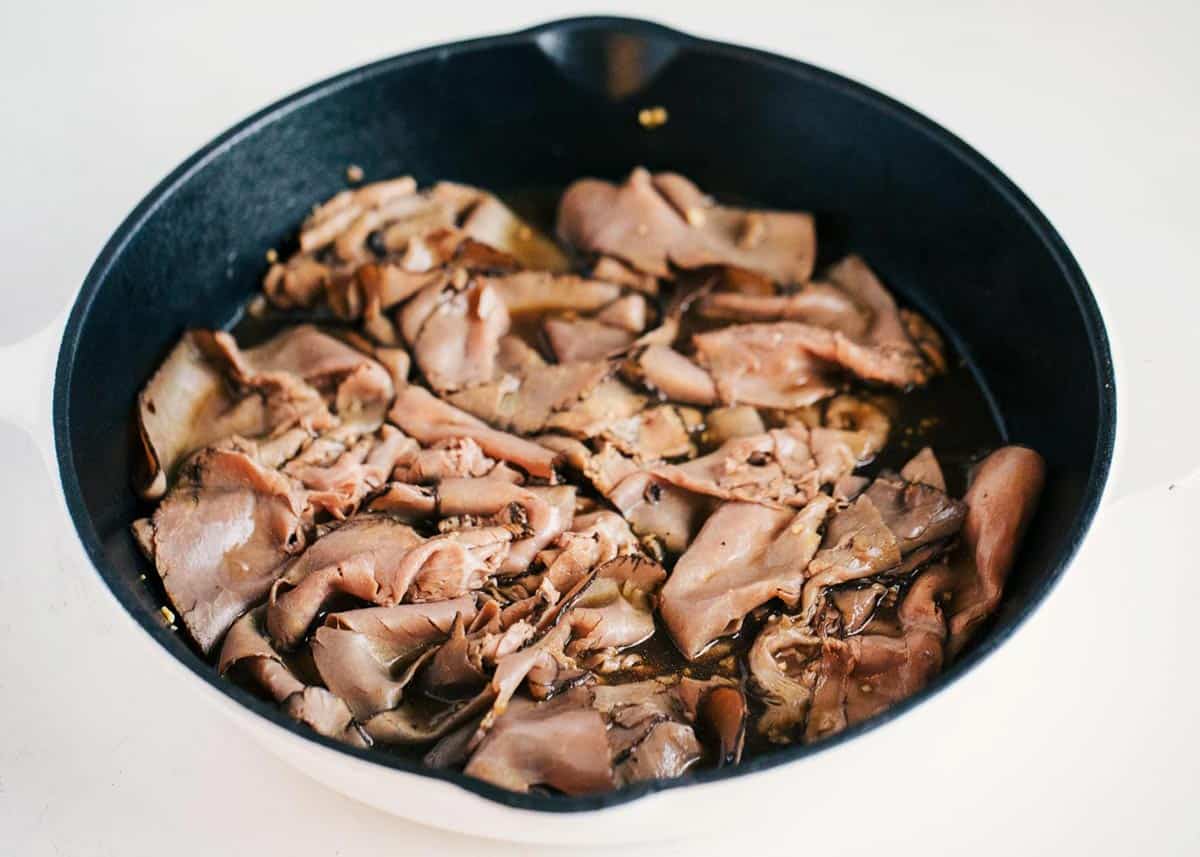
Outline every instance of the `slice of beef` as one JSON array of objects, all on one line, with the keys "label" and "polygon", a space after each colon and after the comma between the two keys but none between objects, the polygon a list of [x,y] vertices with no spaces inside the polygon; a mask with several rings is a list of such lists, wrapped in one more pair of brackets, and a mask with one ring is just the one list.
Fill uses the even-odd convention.
[{"label": "slice of beef", "polygon": [[702,759],[703,748],[692,727],[676,721],[664,720],[653,725],[642,739],[630,749],[625,759],[615,767],[615,776],[618,783],[625,784],[647,780],[671,779],[680,776]]},{"label": "slice of beef", "polygon": [[636,334],[624,329],[595,319],[583,318],[570,319],[556,317],[545,320],[543,327],[544,333],[556,360],[561,363],[598,360],[620,352],[632,345],[636,338]]},{"label": "slice of beef", "polygon": [[491,428],[483,422],[448,403],[440,400],[423,388],[411,385],[399,391],[388,419],[424,445],[460,438],[468,438],[476,442],[483,451],[494,458],[514,464],[532,476],[547,479],[552,478],[557,454],[528,440]]},{"label": "slice of beef", "polygon": [[[431,387],[443,393],[490,381],[496,375],[499,340],[509,331],[510,317],[504,302],[496,290],[485,282],[472,279],[459,288],[434,284],[415,297],[403,311],[404,336],[412,349],[414,360]],[[427,311],[423,319],[410,321],[410,314],[418,310]],[[427,292],[431,295],[432,303],[423,299]]]},{"label": "slice of beef", "polygon": [[496,197],[485,192],[480,192],[480,198],[470,210],[460,227],[464,233],[473,239],[507,254],[514,258],[523,268],[539,271],[558,272],[568,270],[568,261],[563,253],[554,242],[534,229]]},{"label": "slice of beef", "polygon": [[801,603],[801,614],[807,621],[814,617],[825,589],[846,582],[880,574],[900,564],[902,557],[899,541],[889,528],[872,500],[864,494],[846,509],[838,512],[831,518],[822,542],[821,548],[808,565]]},{"label": "slice of beef", "polygon": [[[842,583],[883,574],[900,575],[913,571],[942,553],[963,524],[967,509],[966,505],[926,482],[908,482],[897,474],[884,472],[847,508],[832,518],[820,550],[809,565],[800,613],[807,619],[814,618],[825,589]],[[905,466],[908,472],[936,481],[940,481],[940,466],[923,451]]]},{"label": "slice of beef", "polygon": [[519,510],[514,517],[531,532],[529,536],[513,543],[499,569],[503,573],[514,574],[525,570],[537,553],[570,528],[574,513],[575,491],[574,486],[557,486],[545,488],[526,488],[500,480],[484,479],[452,479],[443,480],[437,487],[438,513],[442,518],[453,516],[494,516],[513,507]]},{"label": "slice of beef", "polygon": [[698,305],[698,313],[705,318],[746,322],[796,321],[841,332],[850,338],[859,338],[866,334],[872,320],[869,312],[852,299],[846,292],[832,284],[814,281],[791,293],[760,295],[726,291],[714,292],[704,297]]},{"label": "slice of beef", "polygon": [[688,180],[674,173],[652,174],[639,167],[619,186],[593,179],[582,179],[570,185],[560,201],[557,230],[562,238],[583,251],[615,257],[638,271],[657,277],[671,278],[674,268],[692,269],[716,265],[729,266],[755,272],[785,283],[804,283],[811,277],[816,245],[813,217],[805,213],[742,209],[715,205]]},{"label": "slice of beef", "polygon": [[955,558],[960,580],[950,607],[950,649],[957,653],[980,625],[996,608],[1026,529],[1034,514],[1045,480],[1045,462],[1039,454],[1027,447],[1007,446],[994,451],[978,465],[964,500],[967,508],[962,537],[962,546]]},{"label": "slice of beef", "polygon": [[621,288],[615,283],[569,275],[552,275],[544,272],[522,271],[503,276],[491,277],[485,280],[498,294],[510,313],[515,316],[540,315],[544,313],[568,311],[585,313],[597,311],[617,300],[621,294]]},{"label": "slice of beef", "polygon": [[380,424],[394,393],[390,374],[383,366],[364,353],[310,325],[299,325],[287,329],[261,345],[245,350],[240,349],[231,335],[222,331],[196,333],[211,358],[221,363],[238,384],[265,397],[269,408],[278,413],[271,421],[276,427],[289,421],[300,422],[319,430],[328,426],[328,415],[323,413],[324,405],[332,405],[341,425],[352,426],[363,432],[372,431]]},{"label": "slice of beef", "polygon": [[218,365],[207,358],[194,332],[187,332],[181,338],[138,396],[138,425],[143,457],[136,462],[135,485],[142,498],[153,500],[164,496],[179,463],[196,450],[233,435],[252,437],[263,435],[273,429],[266,403],[259,396],[239,396],[228,384]]},{"label": "slice of beef", "polygon": [[[793,322],[735,325],[696,335],[693,339],[700,365],[710,373],[715,383],[718,399],[727,405],[746,404],[761,407],[789,409],[803,407],[828,397],[834,393],[832,364],[836,355],[832,345],[832,334],[819,328],[809,328]],[[813,342],[823,340],[818,348]]]},{"label": "slice of beef", "polygon": [[359,747],[369,746],[371,742],[354,721],[350,710],[344,701],[325,688],[307,686],[291,672],[270,644],[265,635],[265,605],[248,612],[233,624],[225,638],[218,663],[218,670],[222,675],[234,668],[245,670],[245,674],[295,719],[306,724],[319,733]]},{"label": "slice of beef", "polygon": [[513,791],[526,792],[535,786],[546,786],[571,796],[610,790],[615,785],[604,720],[591,704],[591,692],[584,688],[575,688],[548,702],[537,703],[524,698],[516,698],[496,721],[467,763],[464,773]]},{"label": "slice of beef", "polygon": [[312,252],[329,244],[369,212],[375,212],[397,202],[407,203],[416,191],[416,181],[408,176],[374,183],[353,190],[348,190],[340,192],[315,209],[302,225],[299,242],[301,251]]},{"label": "slice of beef", "polygon": [[706,414],[703,439],[707,444],[719,446],[732,439],[765,434],[767,430],[760,414],[754,407],[738,406],[714,408]]},{"label": "slice of beef", "polygon": [[944,493],[947,489],[944,476],[939,462],[930,447],[923,447],[918,454],[908,461],[900,471],[900,475],[906,482],[923,484]]},{"label": "slice of beef", "polygon": [[531,434],[540,432],[552,425],[555,415],[576,406],[604,383],[614,369],[605,361],[580,361],[561,365],[530,366],[520,374],[508,373],[496,380],[448,396],[449,402],[500,430]]},{"label": "slice of beef", "polygon": [[879,511],[886,525],[896,536],[902,554],[906,555],[924,545],[945,539],[956,534],[962,525],[967,509],[965,504],[946,495],[943,491],[923,482],[907,482],[897,475],[881,474],[864,493]]},{"label": "slice of beef", "polygon": [[870,621],[880,600],[888,590],[878,582],[862,587],[838,590],[831,593],[831,599],[840,616],[844,635],[851,636],[862,631]]},{"label": "slice of beef", "polygon": [[301,454],[290,459],[283,468],[284,472],[296,479],[308,489],[307,501],[312,506],[322,509],[336,519],[344,519],[355,512],[366,495],[384,485],[399,460],[412,453],[417,446],[415,442],[393,427],[385,424],[375,436],[361,438],[351,445],[333,435],[315,439]]},{"label": "slice of beef", "polygon": [[829,642],[815,635],[809,625],[791,616],[775,617],[760,632],[747,654],[747,664],[751,678],[751,687],[766,707],[757,722],[758,732],[774,743],[790,743],[808,716],[823,648]]},{"label": "slice of beef", "polygon": [[740,500],[773,505],[802,506],[815,496],[821,485],[834,483],[875,454],[864,438],[855,433],[820,428],[810,431],[800,424],[794,423],[784,428],[728,440],[712,453],[679,465],[660,465],[650,469],[656,477],[689,491],[729,500]]},{"label": "slice of beef", "polygon": [[475,599],[469,595],[455,599],[428,603],[368,608],[331,614],[313,636],[311,650],[316,667],[326,687],[346,702],[357,719],[364,720],[379,712],[395,708],[401,701],[405,690],[422,663],[422,653],[433,654],[430,647],[447,639],[454,621],[471,621],[476,614]]},{"label": "slice of beef", "polygon": [[638,271],[615,258],[607,256],[602,256],[597,260],[592,268],[592,276],[597,279],[618,284],[651,296],[659,294],[659,283],[656,277]]},{"label": "slice of beef", "polygon": [[846,687],[846,723],[853,725],[876,715],[923,689],[942,669],[943,647],[947,630],[940,602],[953,588],[953,575],[947,567],[941,564],[932,566],[918,575],[901,602],[897,613],[903,636],[898,638],[867,633],[850,640],[855,662],[850,681]]},{"label": "slice of beef", "polygon": [[718,502],[714,497],[686,490],[645,471],[638,470],[625,476],[606,494],[638,535],[652,540],[665,551],[678,554],[684,551]]},{"label": "slice of beef", "polygon": [[408,526],[388,516],[375,513],[360,514],[317,540],[307,551],[289,565],[283,578],[271,589],[267,622],[273,641],[284,648],[292,648],[302,640],[315,617],[333,594],[341,592],[378,605],[389,606],[404,600],[424,602],[455,598],[480,587],[497,571],[507,555],[511,542],[525,533],[522,527],[500,526],[461,531],[425,539]]},{"label": "slice of beef", "polygon": [[689,359],[665,344],[651,344],[636,355],[626,369],[640,383],[671,401],[697,405],[711,405],[718,401],[718,392],[712,376]]},{"label": "slice of beef", "polygon": [[[835,283],[872,312],[872,323],[861,335],[851,336],[840,330],[794,321],[740,324],[697,335],[694,340],[702,361],[713,373],[724,400],[731,404],[739,400],[770,407],[797,407],[815,400],[812,396],[803,401],[805,388],[820,383],[822,367],[834,364],[865,380],[880,382],[902,388],[924,384],[935,370],[909,337],[892,297],[860,258],[851,255],[835,266],[828,274]],[[774,386],[758,376],[759,372],[775,382]],[[782,386],[791,378],[791,386]],[[773,401],[755,401],[773,397]]]},{"label": "slice of beef", "polygon": [[736,632],[748,612],[776,596],[793,605],[799,600],[805,569],[821,542],[820,528],[833,505],[832,498],[820,494],[798,513],[747,503],[725,503],[710,517],[676,565],[661,595],[660,613],[681,652],[691,660],[702,654],[717,638]]},{"label": "slice of beef", "polygon": [[626,555],[617,557],[597,567],[592,580],[574,599],[559,621],[569,623],[571,627],[571,638],[564,650],[568,656],[577,657],[588,654],[610,655],[645,641],[655,632],[653,609],[656,593],[668,576],[660,564],[644,556]]},{"label": "slice of beef", "polygon": [[538,562],[544,566],[545,572],[535,586],[545,581],[558,593],[565,593],[575,588],[590,571],[620,556],[636,554],[641,550],[625,519],[611,511],[600,510],[575,517],[570,530],[561,534],[554,542],[553,546],[542,551],[538,556]]},{"label": "slice of beef", "polygon": [[303,548],[305,541],[302,525],[306,492],[285,475],[262,467],[251,454],[233,449],[207,448],[184,464],[177,483],[150,517],[134,524],[137,539],[160,575],[169,598],[199,647],[209,653],[236,618],[265,595],[281,572],[284,562]]}]

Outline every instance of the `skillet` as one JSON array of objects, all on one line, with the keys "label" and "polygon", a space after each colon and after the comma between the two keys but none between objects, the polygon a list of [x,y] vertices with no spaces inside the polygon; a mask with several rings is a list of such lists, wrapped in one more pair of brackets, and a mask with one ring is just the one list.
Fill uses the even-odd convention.
[{"label": "skillet", "polygon": [[[1017,630],[1067,568],[1097,509],[1111,462],[1116,424],[1115,382],[1104,324],[1083,275],[1054,229],[1026,197],[988,162],[942,128],[883,95],[823,70],[758,51],[697,39],[645,21],[585,18],[555,22],[517,33],[450,44],[388,59],[329,79],[272,105],[211,142],[159,184],[116,231],[89,273],[67,320],[58,353],[52,401],[55,461],[68,514],[88,562],[154,648],[191,673],[202,694],[259,736],[271,749],[336,788],[393,812],[454,829],[534,840],[662,835],[681,830],[718,804],[728,819],[731,796],[748,807],[764,783],[836,777],[887,722],[915,716]],[[739,766],[597,796],[573,798],[512,794],[453,772],[427,771],[402,758],[350,748],[316,735],[217,675],[160,616],[161,595],[138,578],[149,570],[127,530],[140,509],[130,486],[132,404],[141,386],[186,326],[228,327],[260,283],[267,248],[286,252],[311,205],[341,189],[347,164],[360,164],[371,179],[410,173],[423,184],[445,178],[504,191],[560,188],[582,174],[618,179],[635,165],[680,171],[703,187],[767,205],[816,211],[822,263],[852,249],[866,256],[901,299],[930,317],[977,374],[1005,439],[1035,447],[1048,459],[1049,483],[998,612],[984,634],[932,686],[878,718],[813,747],[787,747]],[[666,125],[649,131],[636,121],[639,109],[660,104],[670,112]],[[510,832],[512,818],[537,818]]]}]

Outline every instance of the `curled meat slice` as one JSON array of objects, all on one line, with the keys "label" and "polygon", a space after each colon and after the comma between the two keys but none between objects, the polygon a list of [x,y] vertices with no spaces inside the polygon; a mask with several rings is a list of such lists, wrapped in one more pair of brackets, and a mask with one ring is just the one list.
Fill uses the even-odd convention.
[{"label": "curled meat slice", "polygon": [[547,488],[526,488],[500,480],[486,479],[446,479],[437,485],[438,511],[440,516],[494,516],[510,508],[516,508],[515,519],[532,532],[530,536],[513,543],[500,568],[500,572],[515,573],[526,570],[535,555],[571,526],[575,500],[574,486],[558,486]]},{"label": "curled meat slice", "polygon": [[[485,282],[469,281],[460,290],[435,283],[417,296],[404,311],[405,334],[417,365],[434,390],[446,392],[490,381],[496,373],[500,338],[508,332],[510,321],[508,310],[496,290]],[[420,323],[409,324],[409,311],[423,307],[428,310]],[[422,298],[429,291],[436,303],[425,308]]]},{"label": "curled meat slice", "polygon": [[[561,365],[530,365],[520,373],[508,373],[496,380],[451,395],[448,401],[499,429],[515,431],[526,434],[542,431],[548,426],[556,413],[573,407],[603,384],[614,370],[605,361],[578,361]],[[632,415],[623,411],[622,416]]]},{"label": "curled meat slice", "polygon": [[774,743],[786,743],[791,741],[797,729],[804,724],[811,704],[818,671],[815,665],[821,660],[823,647],[831,641],[816,637],[809,626],[790,616],[784,616],[769,623],[759,634],[748,653],[747,662],[753,689],[767,707],[757,722],[758,731]]},{"label": "curled meat slice", "polygon": [[967,508],[964,503],[949,497],[942,491],[923,482],[909,482],[881,474],[862,496],[869,498],[879,511],[884,522],[897,538],[901,552],[906,555],[923,546],[955,535],[962,525]]},{"label": "curled meat slice", "polygon": [[559,363],[568,363],[601,359],[624,350],[634,343],[636,336],[627,330],[593,319],[550,318],[545,321],[543,328],[552,352]]},{"label": "curled meat slice", "polygon": [[1035,511],[1045,480],[1045,462],[1039,454],[1027,447],[1009,446],[994,451],[978,465],[964,500],[967,507],[961,547],[957,561],[965,580],[955,593],[951,608],[950,633],[952,650],[958,652],[982,621],[995,610],[1024,533]]},{"label": "curled meat slice", "polygon": [[511,314],[518,316],[558,311],[591,312],[610,304],[619,298],[621,291],[619,285],[594,279],[587,279],[572,275],[553,275],[541,272],[523,271],[502,276],[486,278],[486,282],[495,290]]},{"label": "curled meat slice", "polygon": [[689,491],[729,500],[741,500],[776,505],[803,505],[817,493],[822,482],[830,483],[854,467],[857,461],[844,462],[846,466],[823,474],[810,446],[811,433],[800,424],[759,434],[731,439],[710,454],[679,465],[660,465],[650,469],[655,477]]},{"label": "curled meat slice", "polygon": [[[314,409],[324,400],[334,405],[340,424],[356,426],[360,431],[371,431],[378,427],[394,393],[390,374],[383,366],[362,352],[310,325],[299,325],[286,330],[259,346],[241,350],[231,335],[222,331],[198,332],[199,340],[212,358],[222,364],[237,383],[266,397],[268,402],[277,401],[276,410],[291,408],[294,420],[313,423],[315,428],[323,428],[317,422],[324,415]],[[283,421],[277,418],[272,421],[277,426]]]},{"label": "curled meat slice", "polygon": [[225,638],[218,663],[219,673],[224,674],[234,668],[242,669],[251,680],[283,707],[288,714],[321,734],[361,747],[369,746],[370,741],[355,722],[345,702],[325,688],[307,686],[290,671],[266,638],[264,624],[266,608],[261,606],[248,612],[233,624]]},{"label": "curled meat slice", "polygon": [[614,780],[604,719],[592,706],[591,693],[587,688],[575,688],[550,701],[538,703],[524,698],[516,698],[496,721],[473,753],[465,768],[466,774],[516,792],[527,792],[533,786],[547,786],[569,795],[588,794],[612,789]]},{"label": "curled meat slice", "polygon": [[[747,404],[759,407],[790,409],[804,407],[832,395],[834,391],[831,349],[819,350],[813,346],[814,336],[806,335],[809,329],[795,323],[781,322],[774,324],[755,324],[735,325],[696,335],[694,339],[698,362],[710,373],[715,383],[718,398],[724,405]],[[817,337],[832,338],[829,332],[813,327]]]},{"label": "curled meat slice", "polygon": [[871,321],[869,313],[842,290],[832,284],[814,281],[789,294],[776,294],[760,295],[726,291],[714,292],[701,299],[697,310],[703,317],[744,322],[798,321],[816,326],[839,331],[852,338],[864,336]]},{"label": "curled meat slice", "polygon": [[469,595],[455,599],[426,603],[367,608],[331,614],[315,632],[311,646],[313,659],[324,684],[347,704],[358,719],[364,720],[381,711],[392,709],[400,703],[404,690],[422,663],[421,654],[430,651],[431,646],[446,639],[454,622],[471,621],[476,615],[475,599]]},{"label": "curled meat slice", "polygon": [[597,567],[593,580],[573,599],[560,621],[571,625],[571,639],[564,649],[568,656],[576,657],[586,654],[610,655],[647,640],[655,631],[653,608],[655,594],[667,577],[665,570],[657,562],[641,556],[625,555],[613,559]]},{"label": "curled meat slice", "polygon": [[899,542],[881,516],[879,510],[868,496],[862,495],[846,509],[838,512],[831,519],[823,539],[821,548],[808,565],[801,603],[801,614],[807,621],[814,617],[824,590],[830,586],[882,573],[899,564],[902,558]]},{"label": "curled meat slice", "polygon": [[663,720],[652,725],[644,737],[628,751],[627,756],[615,767],[615,775],[618,782],[623,784],[647,780],[668,779],[680,776],[702,759],[703,748],[692,726],[672,720]]},{"label": "curled meat slice", "polygon": [[805,213],[741,209],[716,205],[684,177],[670,172],[653,175],[637,167],[620,187],[594,178],[575,181],[561,197],[558,215],[558,232],[563,239],[585,251],[618,258],[637,270],[657,277],[672,277],[674,267],[690,269],[716,265],[730,266],[756,272],[785,283],[805,283],[811,275],[815,256],[815,229],[812,217]]},{"label": "curled meat slice", "polygon": [[[719,500],[713,497],[681,488],[646,471],[636,471],[625,476],[607,492],[608,499],[618,508],[637,534],[650,540],[663,550],[673,553],[683,553]],[[598,487],[605,482],[593,480]]]},{"label": "curled meat slice", "polygon": [[814,394],[822,377],[821,366],[837,365],[859,377],[904,388],[925,383],[945,358],[932,365],[909,336],[894,300],[862,259],[851,255],[828,270],[827,278],[871,315],[871,324],[858,334],[797,321],[783,321],[734,325],[695,336],[694,341],[703,363],[712,371],[725,402],[734,404],[736,395],[748,403],[772,407],[800,407],[821,397]]},{"label": "curled meat slice", "polygon": [[271,589],[267,622],[273,641],[287,649],[299,644],[315,617],[333,593],[342,592],[385,607],[404,600],[433,601],[457,597],[479,587],[499,569],[513,540],[523,535],[523,527],[503,526],[467,530],[424,539],[410,527],[382,514],[360,514],[321,538],[288,567],[283,578]]},{"label": "curled meat slice", "polygon": [[682,654],[693,660],[719,637],[737,631],[746,613],[777,596],[794,605],[799,599],[806,568],[821,542],[820,528],[833,505],[832,498],[820,494],[798,513],[745,503],[724,503],[708,520],[675,567],[662,592],[660,613]]},{"label": "curled meat slice", "polygon": [[302,524],[304,492],[296,483],[276,471],[263,468],[250,454],[234,449],[207,448],[196,454],[183,468],[178,481],[150,518],[134,523],[135,536],[162,579],[167,594],[194,639],[204,652],[209,652],[237,617],[265,595],[280,573],[284,562],[304,547]]},{"label": "curled meat slice", "polygon": [[192,452],[232,435],[251,437],[264,434],[272,429],[264,401],[257,396],[239,397],[228,387],[217,365],[207,359],[194,332],[183,336],[157,370],[138,397],[138,422],[143,458],[139,459],[134,482],[144,499],[157,499],[163,496],[178,464]]},{"label": "curled meat slice", "polygon": [[390,420],[424,445],[461,438],[470,438],[489,456],[516,465],[532,476],[551,479],[556,456],[554,452],[528,440],[491,428],[483,422],[448,403],[440,400],[423,388],[411,385],[397,392],[395,403],[389,413]]},{"label": "curled meat slice", "polygon": [[634,357],[627,370],[641,383],[672,401],[698,405],[711,405],[718,401],[718,391],[711,375],[688,358],[664,344],[651,344]]}]

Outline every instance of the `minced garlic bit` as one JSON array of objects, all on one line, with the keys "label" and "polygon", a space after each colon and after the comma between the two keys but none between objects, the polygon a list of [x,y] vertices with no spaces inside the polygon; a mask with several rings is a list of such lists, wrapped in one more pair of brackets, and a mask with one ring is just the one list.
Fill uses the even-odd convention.
[{"label": "minced garlic bit", "polygon": [[175,621],[175,615],[171,609],[163,605],[160,609],[160,613],[168,624],[173,625]]},{"label": "minced garlic bit", "polygon": [[265,256],[266,260],[269,264],[274,264],[278,262],[279,258],[277,251],[273,248],[269,248],[266,252]]},{"label": "minced garlic bit", "polygon": [[669,115],[665,107],[658,106],[641,109],[638,114],[638,120],[640,125],[647,130],[652,130],[666,124],[669,118]]},{"label": "minced garlic bit", "polygon": [[349,182],[354,183],[361,182],[364,178],[364,172],[362,168],[355,164],[350,164],[346,169],[346,177]]}]

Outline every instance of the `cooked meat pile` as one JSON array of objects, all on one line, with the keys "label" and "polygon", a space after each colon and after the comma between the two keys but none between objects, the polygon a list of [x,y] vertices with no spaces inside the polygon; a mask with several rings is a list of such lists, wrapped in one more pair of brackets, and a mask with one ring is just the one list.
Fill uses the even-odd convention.
[{"label": "cooked meat pile", "polygon": [[445,182],[422,191],[406,177],[346,190],[319,206],[301,226],[297,252],[271,266],[251,311],[274,320],[274,335],[251,345],[220,331],[187,331],[139,396],[139,493],[157,506],[132,529],[193,641],[224,673],[260,692],[319,733],[359,746],[417,747],[428,765],[453,768],[511,790],[582,794],[739,761],[744,748],[820,740],[877,714],[926,686],[996,608],[1045,476],[1039,454],[1014,445],[976,456],[964,498],[950,496],[939,460],[927,446],[896,470],[881,467],[901,399],[949,370],[943,342],[928,321],[897,304],[864,259],[850,255],[813,277],[817,236],[809,214],[723,207],[682,176],[637,169],[620,185],[586,178],[570,185],[559,203],[556,244],[486,191]]}]

